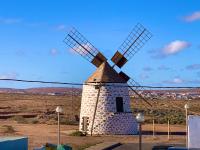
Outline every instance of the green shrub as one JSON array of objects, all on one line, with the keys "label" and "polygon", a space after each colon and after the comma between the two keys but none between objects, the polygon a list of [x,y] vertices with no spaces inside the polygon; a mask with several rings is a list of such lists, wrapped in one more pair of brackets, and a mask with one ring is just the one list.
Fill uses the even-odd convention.
[{"label": "green shrub", "polygon": [[134,114],[135,114],[139,112],[143,112],[144,114],[147,118],[145,121],[145,123],[152,123],[152,118],[154,117],[155,124],[156,123],[163,124],[167,124],[168,122],[168,120],[170,120],[170,124],[184,124],[185,122],[185,116],[184,112],[180,111],[182,110],[169,109],[171,110],[167,109],[156,109],[152,110],[148,109],[136,109],[134,110],[133,108]]},{"label": "green shrub", "polygon": [[56,125],[57,123],[58,122],[54,119],[50,119],[45,122],[45,123],[49,125]]},{"label": "green shrub", "polygon": [[29,122],[22,116],[15,116],[11,118],[18,123],[27,124]]},{"label": "green shrub", "polygon": [[28,121],[28,123],[33,124],[37,124],[39,122],[38,119],[34,118],[30,118]]},{"label": "green shrub", "polygon": [[63,125],[78,125],[80,123],[78,121],[72,120],[68,118],[61,117],[60,119],[60,123]]},{"label": "green shrub", "polygon": [[86,134],[80,131],[76,131],[70,134],[72,136],[86,136]]},{"label": "green shrub", "polygon": [[4,125],[0,127],[0,130],[4,133],[14,133],[15,131],[13,127],[9,125]]}]

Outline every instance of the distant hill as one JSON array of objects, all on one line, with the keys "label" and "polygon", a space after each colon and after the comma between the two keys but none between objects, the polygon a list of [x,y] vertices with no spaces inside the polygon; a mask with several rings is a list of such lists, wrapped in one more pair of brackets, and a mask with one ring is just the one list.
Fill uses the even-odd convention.
[{"label": "distant hill", "polygon": [[165,92],[174,93],[200,93],[200,89],[198,88],[195,88],[191,89],[169,89],[155,90],[146,90],[143,92],[152,92],[152,91],[156,93],[167,93]]},{"label": "distant hill", "polygon": [[[20,89],[10,88],[0,88],[0,93],[24,93],[41,94],[67,94],[72,94],[77,95],[81,94],[82,90],[81,88],[76,88],[60,87],[39,87],[37,88]],[[169,89],[165,90],[146,90],[142,92],[144,93],[148,93],[150,92],[163,94],[161,93],[194,93],[192,94],[196,93],[200,94],[200,89]],[[132,91],[130,91],[131,96],[133,94],[134,96],[134,92]]]},{"label": "distant hill", "polygon": [[31,88],[25,89],[26,92],[33,93],[66,93],[74,91],[81,90],[81,89],[76,88],[72,88],[58,87],[43,87],[39,88]]},{"label": "distant hill", "polygon": [[26,91],[24,89],[20,89],[8,88],[0,88],[0,93],[22,93]]},{"label": "distant hill", "polygon": [[72,93],[76,95],[81,93],[82,89],[78,88],[73,88],[57,87],[41,87],[37,88],[33,88],[23,89],[5,88],[0,88],[0,93],[25,93],[40,94],[70,94]]}]

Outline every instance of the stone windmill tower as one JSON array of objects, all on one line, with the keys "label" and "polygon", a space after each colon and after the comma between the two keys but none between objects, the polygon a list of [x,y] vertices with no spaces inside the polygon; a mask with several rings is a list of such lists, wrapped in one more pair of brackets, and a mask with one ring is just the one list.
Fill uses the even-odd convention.
[{"label": "stone windmill tower", "polygon": [[86,132],[89,134],[137,134],[137,123],[131,111],[130,105],[129,88],[137,95],[144,100],[145,100],[137,91],[132,88],[132,85],[135,85],[135,81],[131,79],[124,73],[122,71],[118,73],[114,68],[116,66],[120,68],[137,52],[138,52],[151,37],[152,36],[150,32],[140,24],[137,24],[130,34],[117,51],[112,58],[113,65],[111,66],[107,61],[106,57],[100,52],[81,34],[77,30],[73,28],[68,34],[64,41],[71,48],[97,67],[96,71],[86,80],[83,86],[81,105],[80,116],[80,121],[79,130]]}]

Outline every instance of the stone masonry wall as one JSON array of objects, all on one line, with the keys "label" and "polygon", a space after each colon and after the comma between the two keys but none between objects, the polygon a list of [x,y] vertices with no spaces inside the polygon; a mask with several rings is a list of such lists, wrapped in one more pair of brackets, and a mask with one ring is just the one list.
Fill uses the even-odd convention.
[{"label": "stone masonry wall", "polygon": [[[93,134],[136,134],[137,132],[137,125],[136,121],[131,112],[130,103],[130,99],[127,87],[117,87],[118,85],[123,86],[128,84],[116,83],[107,83],[106,86],[101,85],[98,103],[94,123],[93,130]],[[97,98],[98,93],[98,89],[95,89],[95,86],[88,85],[84,85],[83,88],[81,105],[80,118],[80,123],[79,130],[81,130],[82,122],[82,117],[89,117],[88,134],[92,133],[91,132],[91,129],[93,117],[95,109],[95,105]],[[123,104],[124,112],[117,112],[116,107],[116,97],[123,97]],[[117,85],[115,86],[108,86],[110,85]]]}]

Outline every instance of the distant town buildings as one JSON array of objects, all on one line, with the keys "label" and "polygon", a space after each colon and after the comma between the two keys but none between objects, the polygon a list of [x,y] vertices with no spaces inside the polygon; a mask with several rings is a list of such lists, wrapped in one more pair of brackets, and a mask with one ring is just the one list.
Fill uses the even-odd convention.
[{"label": "distant town buildings", "polygon": [[[139,90],[138,93],[142,95],[144,97],[148,99],[157,99],[162,100],[166,99],[177,100],[200,100],[200,89],[195,89],[189,90],[186,89],[182,90]],[[63,95],[72,96],[81,96],[82,89],[80,88],[66,88],[61,90],[56,88],[46,88],[48,89],[42,88],[43,90],[39,89],[41,88],[26,89],[18,89],[4,88],[0,88],[0,93],[4,93],[23,94],[39,94],[53,96],[65,96]],[[129,93],[131,97],[139,97],[131,90],[130,89]]]},{"label": "distant town buildings", "polygon": [[[156,91],[152,90],[151,91],[145,90],[147,91],[140,91],[140,94],[144,97],[148,99],[152,99],[153,98],[162,100],[163,99],[180,100],[191,100],[200,99],[200,90],[154,90]],[[137,97],[137,95],[131,91],[130,90],[130,95],[133,97]]]}]

